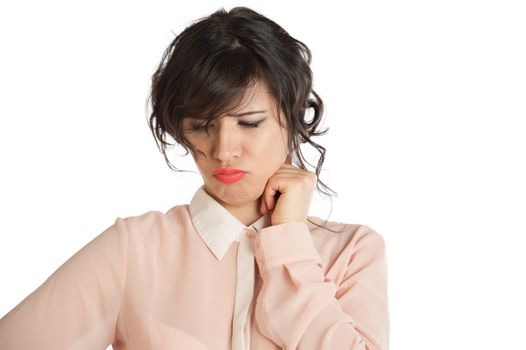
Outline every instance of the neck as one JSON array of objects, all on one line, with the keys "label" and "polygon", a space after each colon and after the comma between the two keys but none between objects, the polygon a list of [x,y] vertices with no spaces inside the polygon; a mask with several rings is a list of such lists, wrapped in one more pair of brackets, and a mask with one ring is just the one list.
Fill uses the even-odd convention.
[{"label": "neck", "polygon": [[262,196],[255,201],[245,206],[241,207],[236,207],[225,205],[225,208],[235,217],[242,223],[246,226],[248,226],[253,223],[260,218],[263,214],[259,210]]}]

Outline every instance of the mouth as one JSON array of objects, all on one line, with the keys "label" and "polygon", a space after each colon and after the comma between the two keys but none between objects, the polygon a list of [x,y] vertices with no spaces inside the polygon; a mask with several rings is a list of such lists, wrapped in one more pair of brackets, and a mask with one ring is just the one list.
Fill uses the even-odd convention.
[{"label": "mouth", "polygon": [[214,177],[215,177],[222,182],[225,183],[229,184],[234,183],[239,181],[243,178],[246,173],[247,172],[241,169],[229,168],[217,168],[213,173]]},{"label": "mouth", "polygon": [[246,173],[246,171],[240,169],[228,168],[217,168],[213,173],[214,177],[216,175],[233,175],[239,173]]},{"label": "mouth", "polygon": [[229,184],[234,183],[239,181],[243,178],[246,173],[244,172],[237,172],[229,174],[224,173],[220,173],[214,174],[215,177],[222,182],[225,183]]}]

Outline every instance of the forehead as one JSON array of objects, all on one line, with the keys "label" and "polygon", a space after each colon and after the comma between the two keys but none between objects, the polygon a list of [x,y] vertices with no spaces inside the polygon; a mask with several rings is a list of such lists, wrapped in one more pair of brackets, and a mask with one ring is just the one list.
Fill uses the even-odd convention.
[{"label": "forehead", "polygon": [[269,109],[274,109],[275,103],[273,96],[269,92],[265,84],[261,82],[257,82],[246,89],[244,94],[239,104],[235,107],[231,113],[232,115],[243,112],[246,108]]}]

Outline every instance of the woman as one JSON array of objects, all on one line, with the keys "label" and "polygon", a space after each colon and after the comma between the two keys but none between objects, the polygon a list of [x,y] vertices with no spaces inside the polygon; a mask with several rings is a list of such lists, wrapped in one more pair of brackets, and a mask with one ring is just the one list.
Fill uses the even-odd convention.
[{"label": "woman", "polygon": [[[381,235],[364,225],[335,223],[307,215],[315,185],[323,184],[318,177],[323,160],[324,148],[311,141],[309,137],[324,134],[316,131],[323,111],[322,101],[313,90],[309,49],[269,19],[247,8],[237,7],[228,12],[222,9],[186,28],[169,46],[152,80],[150,128],[169,166],[166,152],[168,135],[192,154],[204,182],[188,204],[177,205],[166,212],[152,211],[132,217],[120,218],[58,268],[45,282],[0,320],[0,349],[104,349],[111,344],[116,349],[355,349],[388,350],[389,322],[387,292],[387,267],[384,241]],[[322,152],[315,174],[305,169],[299,145],[307,141]],[[306,123],[305,111],[314,108],[314,119]],[[298,160],[300,167],[293,166],[292,158]]]}]

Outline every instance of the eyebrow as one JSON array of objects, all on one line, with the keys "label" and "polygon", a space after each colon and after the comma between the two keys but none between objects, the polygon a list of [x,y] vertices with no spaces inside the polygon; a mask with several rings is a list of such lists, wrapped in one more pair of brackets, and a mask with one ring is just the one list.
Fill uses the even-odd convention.
[{"label": "eyebrow", "polygon": [[250,115],[258,113],[263,113],[267,112],[266,110],[263,110],[259,111],[252,111],[241,113],[236,114],[232,114],[232,116],[239,116]]},{"label": "eyebrow", "polygon": [[[241,113],[233,114],[229,114],[232,116],[240,117],[242,116],[255,114],[260,113],[265,113],[269,111],[265,110],[259,110],[257,111],[250,111]],[[202,118],[198,118],[190,116],[189,119],[200,119]]]}]

